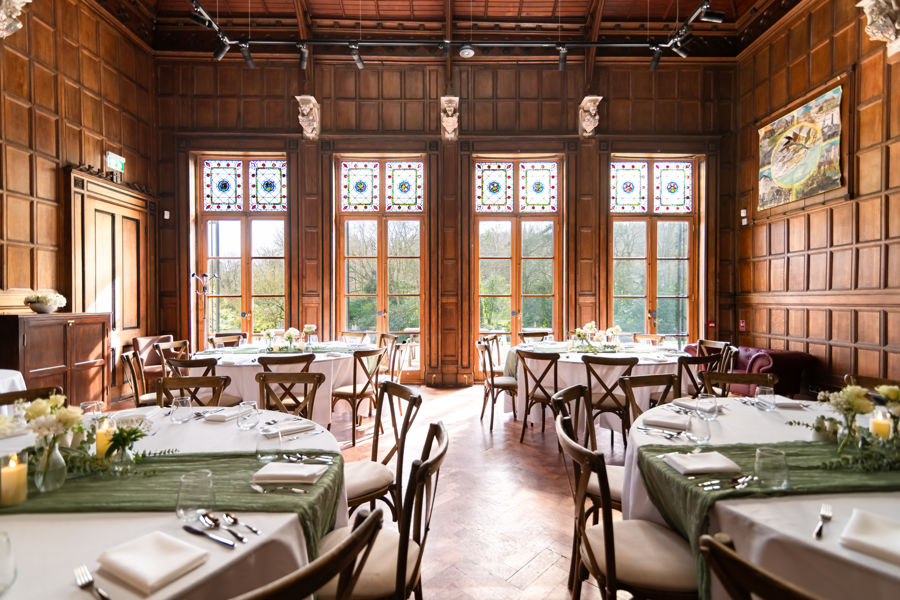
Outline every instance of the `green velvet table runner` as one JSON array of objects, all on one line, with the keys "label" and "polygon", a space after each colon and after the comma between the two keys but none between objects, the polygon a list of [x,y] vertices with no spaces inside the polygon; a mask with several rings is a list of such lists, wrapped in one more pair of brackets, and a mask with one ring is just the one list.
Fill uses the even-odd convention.
[{"label": "green velvet table runner", "polygon": [[0,509],[0,515],[32,513],[135,512],[171,511],[173,519],[181,474],[198,469],[208,469],[213,472],[216,511],[271,512],[295,512],[304,530],[310,560],[316,557],[320,539],[333,528],[343,485],[343,459],[339,453],[304,450],[304,454],[333,456],[334,461],[315,484],[290,484],[294,487],[308,490],[307,494],[296,494],[288,491],[263,494],[252,490],[249,486],[252,476],[261,466],[254,453],[219,453],[185,454],[146,457],[136,463],[131,473],[123,476],[97,475],[68,479],[60,489],[53,492],[39,493],[30,481],[28,498],[24,503]]},{"label": "green velvet table runner", "polygon": [[[884,492],[900,490],[900,472],[867,473],[848,469],[827,470],[822,468],[823,463],[836,457],[836,443],[795,441],[767,444],[740,444],[705,446],[702,451],[717,451],[739,464],[742,474],[753,474],[756,449],[760,447],[772,448],[785,451],[791,486],[786,490],[766,490],[752,484],[741,490],[734,489],[729,482],[736,474],[705,474],[689,479],[664,463],[660,456],[665,453],[690,451],[691,447],[676,447],[669,445],[643,445],[638,450],[638,467],[650,498],[668,524],[689,541],[697,561],[700,598],[709,598],[709,573],[699,551],[699,536],[707,531],[710,512],[716,501],[723,499],[826,493]],[[723,482],[721,490],[704,491],[700,483],[719,478]]]}]

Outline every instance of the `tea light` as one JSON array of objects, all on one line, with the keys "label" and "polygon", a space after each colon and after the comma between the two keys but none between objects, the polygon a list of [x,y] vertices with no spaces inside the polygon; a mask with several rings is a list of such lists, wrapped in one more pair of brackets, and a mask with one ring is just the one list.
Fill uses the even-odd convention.
[{"label": "tea light", "polygon": [[104,419],[96,432],[96,454],[98,458],[103,459],[105,458],[107,451],[110,446],[112,437],[115,429],[109,419]]},{"label": "tea light", "polygon": [[27,455],[23,454],[22,459],[16,454],[11,455],[7,464],[0,469],[0,505],[6,506],[20,503],[27,499]]},{"label": "tea light", "polygon": [[880,437],[887,440],[890,436],[892,422],[887,412],[881,409],[877,409],[873,414],[870,424],[870,429],[871,433]]}]

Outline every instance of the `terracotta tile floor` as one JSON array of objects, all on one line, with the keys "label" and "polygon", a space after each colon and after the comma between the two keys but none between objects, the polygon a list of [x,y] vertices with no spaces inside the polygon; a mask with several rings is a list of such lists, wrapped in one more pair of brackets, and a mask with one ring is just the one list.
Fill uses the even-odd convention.
[{"label": "terracotta tile floor", "polygon": [[[488,431],[489,415],[481,422],[482,387],[453,390],[422,387],[423,403],[407,444],[408,462],[420,453],[428,423],[442,419],[450,435],[450,446],[440,474],[437,502],[423,561],[423,590],[427,599],[568,599],[566,583],[572,539],[572,498],[548,409],[547,430],[542,434],[539,422],[526,433],[524,445],[518,442],[522,424],[497,407],[493,433]],[[357,435],[357,447],[349,448],[350,415],[337,406],[332,431],[339,440],[348,440],[344,454],[347,461],[370,457],[373,419],[366,419]],[[621,464],[625,458],[619,435],[610,453],[608,434],[599,438],[611,462]],[[601,597],[593,579],[584,585],[582,597],[589,600]]]}]

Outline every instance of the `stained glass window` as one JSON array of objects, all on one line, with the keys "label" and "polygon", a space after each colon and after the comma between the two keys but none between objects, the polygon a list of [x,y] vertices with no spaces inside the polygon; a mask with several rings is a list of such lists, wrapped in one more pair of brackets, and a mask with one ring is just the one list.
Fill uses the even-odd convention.
[{"label": "stained glass window", "polygon": [[513,212],[513,164],[509,162],[475,162],[475,212]]},{"label": "stained glass window", "polygon": [[520,164],[519,171],[519,210],[523,212],[556,212],[558,204],[558,191],[557,162],[527,162]]},{"label": "stained glass window", "polygon": [[242,183],[242,160],[204,160],[203,165],[203,205],[205,210],[212,211],[241,211],[243,194]]},{"label": "stained glass window", "polygon": [[692,209],[693,196],[692,181],[692,162],[656,162],[654,166],[654,211],[658,213],[690,213]]},{"label": "stained glass window", "polygon": [[646,162],[640,161],[631,161],[627,162],[610,162],[610,213],[645,213],[648,209],[648,166]]},{"label": "stained glass window", "polygon": [[374,212],[379,211],[379,196],[378,192],[379,178],[379,161],[341,161],[341,179],[340,183],[341,205],[341,211]]},{"label": "stained glass window", "polygon": [[420,161],[405,161],[401,162],[385,162],[385,210],[391,212],[422,212],[424,202],[424,163]]},{"label": "stained glass window", "polygon": [[249,161],[250,211],[285,211],[287,207],[287,187],[286,160],[266,160],[262,161]]}]

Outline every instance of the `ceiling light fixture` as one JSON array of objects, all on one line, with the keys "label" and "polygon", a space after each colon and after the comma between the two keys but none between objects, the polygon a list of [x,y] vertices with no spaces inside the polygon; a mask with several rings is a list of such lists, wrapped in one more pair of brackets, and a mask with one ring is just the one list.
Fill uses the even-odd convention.
[{"label": "ceiling light fixture", "polygon": [[299,44],[301,54],[300,61],[300,67],[302,70],[306,70],[308,64],[309,50],[306,44]]},{"label": "ceiling light fixture", "polygon": [[687,51],[679,45],[675,45],[671,48],[673,52],[682,58],[688,58],[689,55]]},{"label": "ceiling light fixture", "polygon": [[475,50],[472,44],[468,43],[464,43],[460,48],[459,52],[459,56],[463,58],[472,58],[475,54]]},{"label": "ceiling light fixture", "polygon": [[231,46],[227,37],[221,36],[219,44],[213,55],[214,59],[220,62],[222,59],[229,50]]},{"label": "ceiling light fixture", "polygon": [[192,12],[189,16],[189,18],[198,24],[202,27],[207,28],[211,28],[211,21],[205,17],[201,15],[196,12]]},{"label": "ceiling light fixture", "polygon": [[249,45],[247,41],[242,41],[237,44],[241,53],[248,67],[252,69],[256,67],[252,57],[249,49]]},{"label": "ceiling light fixture", "polygon": [[656,71],[658,67],[660,61],[662,50],[659,46],[654,45],[650,47],[653,52],[653,55],[651,59],[650,67],[650,71]]},{"label": "ceiling light fixture", "polygon": [[565,71],[566,67],[566,63],[567,55],[568,50],[564,44],[558,44],[557,46],[558,54],[559,52],[558,67],[559,71]]},{"label": "ceiling light fixture", "polygon": [[351,55],[358,69],[361,70],[365,68],[365,64],[363,60],[360,55],[358,45],[357,43],[350,43],[349,46]]}]

